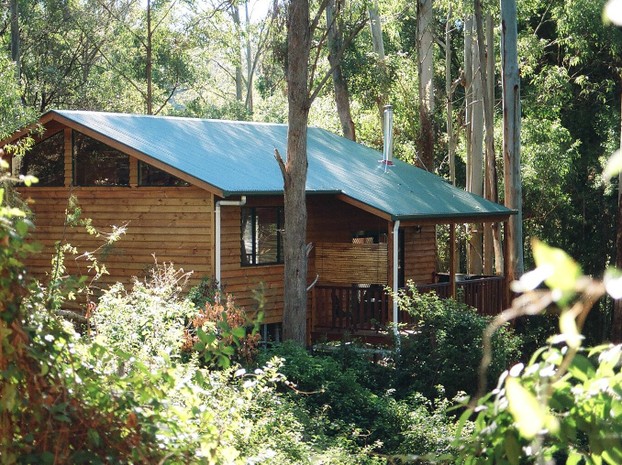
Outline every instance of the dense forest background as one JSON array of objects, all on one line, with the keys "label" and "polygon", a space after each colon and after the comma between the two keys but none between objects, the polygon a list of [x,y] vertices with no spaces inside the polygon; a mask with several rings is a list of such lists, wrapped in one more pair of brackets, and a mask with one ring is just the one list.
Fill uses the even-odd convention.
[{"label": "dense forest background", "polygon": [[[21,260],[38,249],[27,238],[33,222],[11,186],[16,182],[0,157],[0,463],[104,463],[301,464],[372,465],[406,463],[466,464],[569,463],[622,463],[622,345],[587,346],[607,339],[613,298],[622,299],[622,272],[602,270],[616,263],[617,185],[602,178],[603,165],[620,145],[621,31],[602,22],[603,0],[522,0],[518,2],[518,52],[521,75],[522,125],[521,156],[526,269],[537,267],[514,284],[521,297],[493,321],[455,301],[409,290],[396,294],[400,307],[411,314],[417,326],[387,347],[369,347],[350,342],[308,350],[296,344],[260,345],[259,320],[248,321],[231,296],[222,302],[211,279],[185,293],[188,274],[164,263],[128,289],[119,284],[103,291],[96,308],[70,323],[62,306],[79,292],[88,295],[92,281],[64,275],[65,253],[73,254],[71,244],[60,245],[46,283],[31,279]],[[83,109],[281,122],[287,119],[287,5],[279,2],[163,0],[0,0],[0,140],[50,109]],[[313,93],[310,122],[377,148],[382,145],[381,112],[388,102],[395,108],[395,154],[471,191],[491,196],[491,179],[503,194],[501,143],[500,13],[494,1],[326,1],[311,6],[315,27],[309,77]],[[477,228],[463,230],[461,269],[468,272],[491,265],[477,262]],[[93,227],[70,200],[66,219],[68,227]],[[555,301],[557,315],[539,314]],[[90,253],[91,266],[100,273],[98,258]],[[484,234],[479,250],[492,246]],[[19,154],[27,145],[4,148]]]},{"label": "dense forest background", "polygon": [[[285,5],[277,1],[107,0],[5,0],[0,16],[1,70],[0,133],[5,135],[48,109],[82,109],[280,122],[287,119]],[[386,103],[395,108],[396,156],[421,165],[482,196],[490,168],[483,159],[484,112],[475,77],[485,66],[486,58],[479,58],[474,4],[481,4],[484,15],[482,22],[494,121],[494,166],[502,173],[501,139],[502,125],[499,39],[499,3],[437,0],[419,3],[400,0],[369,2],[329,2],[328,16],[321,17],[314,49],[311,82],[329,78],[311,107],[310,122],[379,149],[382,144],[381,110]],[[589,274],[597,274],[615,261],[617,185],[604,183],[600,175],[604,161],[619,146],[622,31],[602,22],[603,0],[519,0],[518,6],[518,51],[521,76],[522,127],[521,142],[525,259],[526,270],[534,266],[529,245],[534,236],[569,252]],[[602,334],[610,316],[606,306],[594,330]],[[498,201],[503,202],[503,176],[498,175]],[[472,258],[463,258],[462,271],[470,271]],[[429,12],[427,22],[421,19],[423,9]]]}]

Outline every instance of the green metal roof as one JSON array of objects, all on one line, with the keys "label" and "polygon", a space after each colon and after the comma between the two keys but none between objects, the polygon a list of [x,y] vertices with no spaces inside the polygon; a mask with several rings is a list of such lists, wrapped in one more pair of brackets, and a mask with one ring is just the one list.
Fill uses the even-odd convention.
[{"label": "green metal roof", "polygon": [[[283,193],[283,178],[273,154],[276,148],[284,158],[286,154],[287,125],[262,123],[80,111],[51,111],[44,117],[60,121],[77,129],[86,128],[114,141],[219,189],[225,196],[274,194]],[[498,218],[512,214],[511,210],[455,187],[435,175],[399,160],[394,160],[394,166],[385,169],[378,161],[383,157],[380,152],[318,128],[310,127],[308,131],[308,176],[306,189],[309,194],[320,193],[341,194],[388,215],[394,220],[481,218],[491,217]]]}]

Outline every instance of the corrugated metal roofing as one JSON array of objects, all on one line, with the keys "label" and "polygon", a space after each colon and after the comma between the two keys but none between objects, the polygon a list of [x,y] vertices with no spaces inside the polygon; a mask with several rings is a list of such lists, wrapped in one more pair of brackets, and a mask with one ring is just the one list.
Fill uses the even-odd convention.
[{"label": "corrugated metal roofing", "polygon": [[[57,114],[71,126],[82,126],[217,188],[226,196],[283,193],[283,179],[273,153],[277,149],[285,158],[286,154],[287,125],[262,123],[78,111],[52,111],[48,116],[54,119]],[[511,210],[455,187],[433,174],[395,159],[394,166],[386,170],[377,162],[383,157],[380,152],[318,128],[308,128],[308,170],[307,193],[340,193],[390,216],[394,220],[410,220],[436,218],[499,217],[512,214]]]}]

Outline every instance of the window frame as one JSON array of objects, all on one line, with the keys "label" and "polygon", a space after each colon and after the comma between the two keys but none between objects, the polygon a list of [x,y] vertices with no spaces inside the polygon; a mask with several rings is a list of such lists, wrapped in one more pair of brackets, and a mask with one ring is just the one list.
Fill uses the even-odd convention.
[{"label": "window frame", "polygon": [[[240,261],[242,267],[272,266],[277,265],[281,265],[284,263],[283,250],[283,237],[284,215],[284,206],[245,206],[241,208],[240,217],[241,254]],[[257,253],[260,246],[257,235],[257,210],[273,210],[276,220],[275,226],[276,240],[276,260],[268,262],[258,262],[259,255]],[[250,225],[252,237],[251,242],[252,246],[250,254],[247,253],[245,237],[245,213],[250,220]]]},{"label": "window frame", "polygon": [[[72,163],[72,182],[73,186],[84,187],[97,187],[120,188],[125,188],[130,187],[130,171],[131,167],[130,156],[126,153],[77,130],[72,130],[71,141]],[[85,183],[79,182],[78,177],[79,176],[78,167],[81,162],[81,157],[86,156],[78,153],[77,136],[80,136],[94,142],[97,146],[101,146],[105,147],[107,152],[116,153],[124,157],[125,157],[127,177],[124,179],[119,176],[117,177],[117,181],[113,183]],[[93,152],[86,151],[87,154],[92,156]],[[121,156],[117,158],[121,161]]]},{"label": "window frame", "polygon": [[[165,188],[172,187],[188,187],[192,184],[174,175],[141,160],[138,160],[137,166],[138,174],[138,187],[161,187]],[[146,182],[143,177],[145,173],[143,171],[144,167],[148,167],[145,169],[158,170],[154,173],[160,172],[164,173],[169,176],[169,181],[173,181],[173,183],[163,183],[165,184],[150,183]]]},{"label": "window frame", "polygon": [[[39,182],[31,185],[32,187],[53,188],[64,187],[65,183],[65,155],[64,132],[60,130],[34,143],[36,144],[21,157],[12,156],[12,164],[15,168],[14,174],[26,175],[31,174],[37,177]],[[42,157],[46,157],[46,164],[48,165],[52,162],[58,165],[53,167],[52,171],[55,175],[53,183],[41,173],[28,173],[24,167],[25,161],[29,166],[31,161],[40,162]],[[41,148],[42,146],[51,143],[57,143],[60,147],[60,152],[56,153],[36,153],[36,150]],[[35,163],[35,168],[41,165],[39,163]]]}]

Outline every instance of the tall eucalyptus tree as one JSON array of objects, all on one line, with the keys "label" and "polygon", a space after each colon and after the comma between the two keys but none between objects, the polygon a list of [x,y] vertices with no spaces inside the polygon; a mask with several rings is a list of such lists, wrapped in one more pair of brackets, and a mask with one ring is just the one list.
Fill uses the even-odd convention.
[{"label": "tall eucalyptus tree", "polygon": [[[325,74],[318,75],[320,61],[325,52],[323,46],[313,47],[314,43],[321,45],[326,44],[328,29],[320,30],[321,21],[329,0],[322,0],[312,17],[308,0],[290,0],[287,6],[287,54],[286,69],[288,108],[287,154],[285,161],[277,151],[275,155],[284,179],[284,211],[285,215],[284,242],[284,307],[283,324],[284,338],[304,344],[306,340],[307,295],[307,260],[308,248],[306,242],[307,215],[306,208],[307,143],[307,131],[310,107],[330,78],[338,61],[333,61]],[[361,13],[336,56],[340,60],[345,49],[365,24]]]},{"label": "tall eucalyptus tree", "polygon": [[501,49],[503,104],[503,147],[504,169],[505,203],[507,207],[517,211],[517,215],[513,216],[508,222],[506,236],[509,243],[509,262],[506,267],[506,274],[511,279],[520,277],[524,271],[522,225],[522,185],[521,181],[520,148],[521,109],[520,100],[520,81],[517,52],[518,48],[517,17],[516,0],[501,0]]}]

